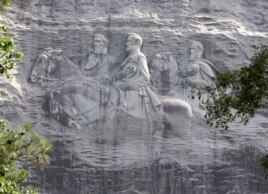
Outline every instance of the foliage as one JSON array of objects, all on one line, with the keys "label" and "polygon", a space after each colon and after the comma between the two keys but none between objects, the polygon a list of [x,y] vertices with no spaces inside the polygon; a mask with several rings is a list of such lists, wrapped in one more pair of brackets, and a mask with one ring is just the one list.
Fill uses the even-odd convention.
[{"label": "foliage", "polygon": [[[268,47],[264,46],[257,52],[255,54],[251,60],[251,63],[247,66],[235,71],[225,73],[220,75],[214,79],[214,85],[210,86],[198,91],[199,97],[206,94],[208,97],[205,103],[206,113],[205,118],[207,119],[207,123],[213,126],[220,127],[228,129],[230,123],[239,118],[243,124],[247,124],[250,118],[254,117],[257,109],[262,108],[267,108],[268,94]],[[268,155],[261,158],[261,164],[265,172],[265,177],[268,178]]]},{"label": "foliage", "polygon": [[3,74],[7,77],[9,78],[10,76],[9,70],[13,69],[16,63],[16,61],[21,60],[23,56],[22,52],[19,51],[15,49],[13,40],[9,35],[9,31],[7,27],[5,26],[0,26],[0,72],[1,76]]},{"label": "foliage", "polygon": [[3,7],[1,8],[8,6],[10,6],[11,2],[11,0],[0,0],[0,7]]},{"label": "foliage", "polygon": [[265,172],[265,176],[266,180],[268,177],[268,155],[265,155],[265,156],[261,158],[261,164],[263,167]]},{"label": "foliage", "polygon": [[247,124],[250,118],[254,116],[257,109],[262,108],[267,105],[268,93],[268,47],[262,47],[251,59],[251,63],[247,66],[235,71],[227,72],[220,75],[214,79],[214,84],[199,91],[199,96],[206,94],[208,97],[205,103],[206,113],[205,118],[207,119],[207,123],[212,126],[221,127],[227,129],[230,123],[239,118],[243,124]]},{"label": "foliage", "polygon": [[[47,140],[36,135],[31,124],[27,124],[22,128],[10,129],[6,129],[6,123],[1,121],[0,122],[0,194],[35,194],[37,193],[36,189],[30,186],[23,186],[20,184],[29,177],[30,173],[26,169],[34,165],[39,168],[42,168],[49,163],[50,159],[48,154],[51,150],[51,145]],[[16,50],[13,39],[10,37],[8,28],[5,26],[0,26],[0,75],[4,75],[9,79],[10,75],[9,71],[15,67],[16,62],[22,59],[23,55],[20,51]],[[4,7],[10,5],[11,0],[0,0],[0,7]]]},{"label": "foliage", "polygon": [[[10,6],[12,2],[12,0],[0,0],[0,8],[4,8]],[[22,1],[25,3],[30,3],[34,0],[19,0]]]},{"label": "foliage", "polygon": [[37,193],[35,189],[29,186],[25,187],[19,184],[29,177],[29,172],[25,168],[33,165],[39,168],[42,168],[49,163],[50,160],[48,154],[51,150],[51,146],[47,139],[42,138],[36,135],[32,125],[28,123],[22,128],[10,129],[6,129],[6,123],[0,121],[0,193],[11,194]]}]

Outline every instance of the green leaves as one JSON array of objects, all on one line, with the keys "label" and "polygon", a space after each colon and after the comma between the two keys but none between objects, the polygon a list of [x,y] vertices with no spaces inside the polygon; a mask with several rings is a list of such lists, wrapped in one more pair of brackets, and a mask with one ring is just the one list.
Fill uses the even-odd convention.
[{"label": "green leaves", "polygon": [[[230,123],[240,118],[240,122],[246,125],[251,118],[254,117],[255,113],[258,108],[268,107],[268,47],[264,46],[253,56],[249,65],[240,69],[219,75],[214,81],[214,85],[205,88],[198,91],[198,96],[206,95],[207,99],[205,103],[206,113],[205,117],[209,125],[212,126],[228,129]],[[265,173],[265,177],[268,178],[268,154],[261,159],[261,165],[263,166]]]},{"label": "green leaves", "polygon": [[29,177],[29,173],[27,170],[21,169],[21,167],[34,166],[38,168],[42,168],[50,162],[50,158],[48,154],[51,152],[52,148],[50,144],[47,139],[38,136],[35,132],[32,124],[28,123],[25,124],[24,128],[6,129],[6,122],[0,122],[0,194],[4,193],[7,194],[12,194],[16,193],[20,194],[25,193],[32,193],[34,194],[38,192],[31,187],[23,187],[19,184],[24,181]]},{"label": "green leaves", "polygon": [[0,74],[4,74],[8,79],[11,75],[9,72],[9,70],[13,69],[17,62],[21,60],[22,60],[23,55],[22,52],[19,51],[15,49],[14,42],[12,38],[10,37],[8,27],[3,25],[4,26],[0,26]]},{"label": "green leaves", "polygon": [[[7,123],[0,121],[0,194],[38,194],[35,188],[28,186],[21,186],[20,183],[24,181],[29,177],[29,172],[23,168],[29,166],[30,167],[34,166],[38,168],[42,168],[47,165],[50,161],[49,153],[52,149],[51,144],[45,139],[39,136],[35,133],[33,125],[30,123],[25,124],[24,128],[6,129]],[[10,71],[15,66],[18,61],[22,60],[23,55],[21,51],[16,50],[14,42],[12,38],[10,37],[8,27],[3,25],[0,28],[0,75],[4,75],[8,78],[11,76]],[[0,0],[0,7],[10,6],[11,0]]]},{"label": "green leaves", "polygon": [[0,6],[1,8],[6,7],[11,5],[11,0],[0,0]]},{"label": "green leaves", "polygon": [[251,60],[251,62],[248,66],[244,67],[239,70],[229,72],[219,75],[214,81],[214,85],[205,88],[199,91],[199,95],[207,95],[208,97],[205,103],[206,113],[205,118],[207,119],[207,123],[212,126],[228,129],[230,123],[237,119],[240,119],[240,123],[247,124],[250,118],[252,118],[255,114],[257,108],[262,108],[265,102],[267,102],[268,96],[268,51],[267,47],[262,47],[254,56]]}]

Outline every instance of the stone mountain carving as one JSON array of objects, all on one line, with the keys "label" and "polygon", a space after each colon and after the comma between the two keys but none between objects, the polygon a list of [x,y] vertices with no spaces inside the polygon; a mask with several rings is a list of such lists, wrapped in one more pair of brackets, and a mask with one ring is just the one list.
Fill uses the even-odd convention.
[{"label": "stone mountain carving", "polygon": [[[85,56],[78,60],[78,66],[66,57],[52,49],[44,49],[46,50],[39,55],[31,76],[31,81],[35,81],[34,79],[36,70],[40,65],[44,69],[48,69],[53,63],[53,71],[46,74],[45,80],[50,80],[52,86],[48,90],[44,107],[53,117],[63,124],[70,127],[80,128],[85,125],[91,122],[102,118],[105,114],[101,113],[103,107],[107,105],[109,90],[107,86],[110,84],[109,76],[113,62],[113,58],[107,55],[108,40],[102,35],[96,34],[93,40],[93,46],[94,52]],[[54,74],[55,79],[48,79]],[[47,85],[41,84],[43,87]]]},{"label": "stone mountain carving", "polygon": [[116,87],[119,92],[119,106],[122,110],[135,117],[139,117],[147,119],[151,116],[155,118],[155,119],[159,119],[159,115],[163,114],[163,121],[166,127],[167,126],[169,127],[165,130],[171,130],[175,134],[185,139],[189,139],[189,131],[191,124],[191,120],[192,114],[190,106],[185,102],[179,99],[168,97],[164,97],[158,96],[151,90],[150,85],[150,76],[146,58],[144,54],[140,52],[140,48],[142,44],[142,39],[138,34],[130,33],[128,37],[126,45],[126,50],[129,54],[127,58],[123,62],[120,66],[120,70],[116,77],[118,81],[116,83]]},{"label": "stone mountain carving", "polygon": [[[39,56],[30,76],[30,81],[41,84],[41,86],[47,89],[46,102],[43,107],[57,120],[64,125],[73,128],[83,128],[90,125],[94,122],[108,118],[105,122],[114,125],[116,116],[120,111],[131,117],[142,119],[150,123],[159,122],[167,126],[169,130],[180,136],[180,130],[185,131],[189,130],[191,125],[191,107],[185,102],[176,98],[157,96],[151,89],[150,76],[146,57],[140,50],[142,43],[142,39],[138,34],[130,33],[127,38],[126,47],[127,57],[121,64],[114,68],[114,57],[107,55],[108,40],[103,35],[99,34],[94,35],[93,42],[94,53],[89,54],[79,60],[76,64],[63,55],[59,49],[54,50],[50,48],[42,52]],[[186,134],[190,132],[182,132],[181,137],[189,138]],[[170,56],[172,67],[176,64]]]},{"label": "stone mountain carving", "polygon": [[188,64],[185,68],[180,70],[179,75],[179,86],[180,84],[179,93],[181,97],[185,100],[190,103],[194,110],[198,110],[203,107],[202,106],[202,101],[196,98],[193,99],[193,95],[192,91],[198,89],[203,88],[212,84],[212,80],[216,75],[216,74],[220,72],[214,64],[209,61],[202,59],[203,51],[203,46],[200,42],[196,41],[192,41],[190,47],[190,55],[189,59]]},{"label": "stone mountain carving", "polygon": [[[228,131],[209,127],[201,117],[196,117],[196,109],[200,115],[205,112],[199,104],[193,106],[190,93],[184,97],[180,82],[171,86],[170,91],[162,94],[162,88],[166,89],[169,82],[165,75],[160,77],[159,88],[154,82],[154,74],[151,73],[149,85],[161,103],[163,120],[159,126],[148,127],[150,113],[148,119],[130,117],[117,106],[118,92],[115,87],[117,82],[113,78],[126,56],[125,47],[126,32],[134,32],[142,36],[143,40],[141,51],[147,58],[150,74],[153,60],[161,62],[162,55],[167,56],[165,63],[168,67],[171,61],[168,56],[175,59],[181,72],[189,66],[188,49],[189,36],[204,43],[205,53],[200,59],[207,59],[223,70],[233,70],[241,67],[254,54],[255,49],[251,47],[252,43],[259,45],[267,42],[268,0],[251,1],[247,0],[216,0],[210,1],[184,0],[64,0],[35,1],[30,6],[24,1],[16,0],[11,7],[5,11],[5,20],[10,27],[17,46],[22,49],[25,57],[11,81],[1,78],[0,115],[16,127],[21,125],[26,121],[34,122],[39,132],[51,140],[54,148],[53,161],[43,172],[33,172],[34,177],[28,181],[39,188],[40,193],[49,194],[191,194],[267,194],[268,184],[263,179],[263,173],[259,159],[267,153],[267,115],[258,114],[246,127],[235,122]],[[81,69],[81,61],[86,61],[90,55],[91,67],[98,67],[102,64],[112,64],[110,79],[101,81],[93,74],[86,76]],[[109,41],[107,53],[100,56],[110,59],[103,63],[98,54],[95,54],[94,43],[90,45],[90,52],[84,53],[94,38],[94,33],[102,33]],[[186,110],[175,108],[174,104],[180,100],[194,109],[191,130],[183,130],[182,122],[190,120],[183,117]],[[34,83],[27,83],[25,78],[31,76],[30,64],[46,47],[52,47],[54,51],[45,51],[50,57],[43,59],[44,70],[40,69],[42,61],[36,61],[32,78]],[[189,75],[184,77],[178,72],[176,78],[182,80],[193,77]],[[43,111],[44,95],[48,101],[44,106],[48,109],[52,105],[51,110]],[[81,130],[73,130],[79,127],[72,126],[72,120],[80,126]],[[185,137],[191,134],[190,143],[185,143]],[[184,89],[192,88],[188,82]],[[56,108],[59,103],[62,113]],[[118,62],[112,62],[115,55]],[[160,54],[160,59],[156,59],[156,54]],[[78,102],[85,107],[79,107]],[[91,106],[96,109],[90,111]],[[49,68],[54,69],[52,74]],[[215,71],[209,63],[205,62]],[[54,104],[56,109],[52,112]],[[55,95],[50,97],[53,91]]]},{"label": "stone mountain carving", "polygon": [[120,71],[116,75],[116,87],[119,93],[119,107],[121,108],[129,114],[135,117],[139,117],[144,118],[160,109],[161,103],[155,94],[151,91],[150,86],[150,77],[146,56],[140,52],[140,48],[142,44],[142,39],[139,35],[135,34],[129,34],[126,44],[126,51],[128,52],[128,56],[123,62],[120,66]]},{"label": "stone mountain carving", "polygon": [[93,40],[93,47],[94,53],[88,54],[79,60],[78,63],[81,69],[81,71],[85,76],[90,77],[96,80],[104,82],[108,80],[109,80],[115,59],[114,57],[107,54],[108,44],[109,46],[109,41],[101,34],[95,34]]},{"label": "stone mountain carving", "polygon": [[50,87],[55,87],[55,84],[57,84],[65,80],[81,75],[81,73],[76,65],[66,57],[62,55],[62,50],[60,49],[47,48],[42,52],[40,53],[32,70],[30,77],[30,82],[34,83],[38,83],[43,87],[49,88]]},{"label": "stone mountain carving", "polygon": [[175,93],[174,89],[178,86],[176,86],[178,81],[178,74],[179,68],[178,70],[178,65],[175,59],[173,58],[172,53],[168,52],[164,52],[162,53],[158,53],[156,54],[151,62],[150,68],[150,72],[152,77],[152,84],[157,90],[159,95],[175,96]]}]

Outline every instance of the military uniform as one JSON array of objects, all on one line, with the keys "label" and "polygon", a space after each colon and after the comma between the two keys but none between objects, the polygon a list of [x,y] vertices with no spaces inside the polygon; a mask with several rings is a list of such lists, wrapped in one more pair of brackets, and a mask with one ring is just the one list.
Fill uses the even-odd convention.
[{"label": "military uniform", "polygon": [[140,118],[144,118],[150,114],[154,113],[161,104],[161,103],[157,97],[150,88],[150,76],[148,68],[146,56],[138,50],[137,52],[133,53],[126,58],[121,65],[121,71],[118,73],[119,81],[116,82],[116,87],[119,92],[119,108],[126,112],[130,115]]}]

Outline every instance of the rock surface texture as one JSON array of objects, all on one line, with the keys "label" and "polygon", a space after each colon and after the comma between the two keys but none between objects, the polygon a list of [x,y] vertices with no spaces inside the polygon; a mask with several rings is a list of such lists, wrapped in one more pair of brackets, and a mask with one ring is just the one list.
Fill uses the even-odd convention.
[{"label": "rock surface texture", "polygon": [[14,124],[21,124],[25,121],[34,122],[39,133],[49,138],[53,143],[52,163],[42,172],[38,172],[31,181],[43,194],[263,194],[268,193],[268,185],[260,165],[260,157],[267,151],[268,125],[267,114],[257,114],[246,127],[234,122],[227,131],[208,127],[203,117],[204,111],[200,102],[191,98],[191,89],[197,89],[211,84],[211,80],[217,73],[240,68],[246,64],[255,51],[252,45],[260,45],[268,42],[268,0],[91,0],[36,0],[30,5],[23,1],[17,0],[12,7],[6,10],[4,21],[10,25],[12,34],[18,46],[24,53],[24,60],[17,68],[11,81],[1,78],[0,116]]}]

